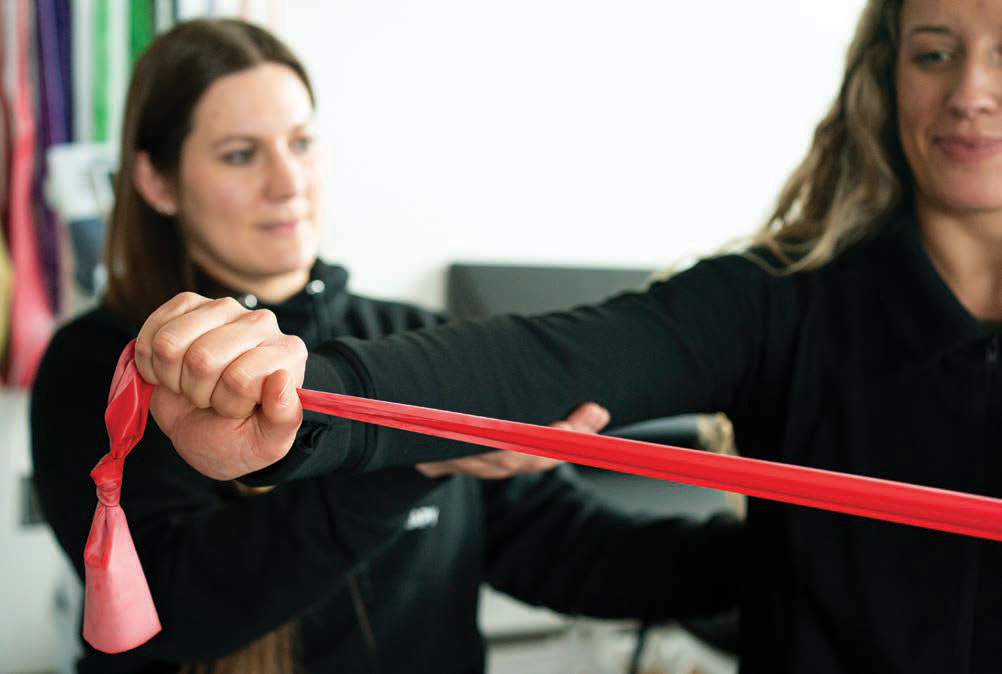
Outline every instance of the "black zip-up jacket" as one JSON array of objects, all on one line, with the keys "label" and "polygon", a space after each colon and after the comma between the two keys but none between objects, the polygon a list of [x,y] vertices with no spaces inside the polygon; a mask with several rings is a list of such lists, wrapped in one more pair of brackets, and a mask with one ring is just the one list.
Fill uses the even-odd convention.
[{"label": "black zip-up jacket", "polygon": [[[480,481],[463,475],[431,481],[409,466],[361,472],[322,470],[255,496],[239,496],[231,484],[206,479],[182,462],[151,417],[145,436],[126,461],[121,497],[164,631],[136,650],[112,657],[87,648],[79,672],[176,672],[178,662],[212,660],[293,619],[298,624],[303,672],[474,673],[483,671],[484,647],[475,622],[480,581],[529,602],[572,613],[654,619],[716,612],[737,603],[740,555],[738,524],[723,515],[704,523],[628,516],[594,499],[569,468],[499,481]],[[36,481],[43,509],[59,541],[81,575],[83,548],[97,499],[88,472],[109,447],[102,415],[118,355],[139,328],[101,307],[71,322],[56,334],[39,370],[32,401],[31,422]],[[368,338],[439,323],[439,317],[409,305],[368,299],[348,293],[344,269],[318,263],[304,292],[273,308],[284,332],[300,335],[312,349],[340,334]],[[349,424],[308,412],[297,441],[297,454],[310,449],[327,431],[344,435]],[[461,380],[461,372],[438,372],[432,381]],[[563,418],[573,405],[549,420]]]},{"label": "black zip-up jacket", "polygon": [[[725,411],[734,423],[738,447],[743,455],[1002,497],[1002,375],[997,328],[980,324],[954,297],[922,250],[913,217],[905,213],[885,234],[850,249],[819,270],[789,275],[770,273],[747,256],[724,256],[706,261],[641,293],[628,293],[596,306],[531,318],[498,317],[369,342],[343,340],[323,346],[308,360],[307,381],[314,388],[543,424],[585,399],[602,403],[619,423],[686,412]],[[754,499],[748,512],[741,621],[741,668],[744,673],[839,674],[1002,673],[1002,543]],[[455,443],[372,427],[340,424],[315,432],[282,461],[256,477],[277,480],[350,466],[373,468],[407,460],[440,458],[468,450]]]}]

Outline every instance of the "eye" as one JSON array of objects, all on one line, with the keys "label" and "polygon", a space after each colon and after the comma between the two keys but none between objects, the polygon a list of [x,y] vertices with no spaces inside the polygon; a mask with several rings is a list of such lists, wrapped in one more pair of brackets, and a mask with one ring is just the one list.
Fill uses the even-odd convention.
[{"label": "eye", "polygon": [[314,136],[305,135],[303,136],[299,136],[292,140],[291,147],[296,153],[306,153],[314,146]]},{"label": "eye", "polygon": [[254,148],[243,148],[241,149],[233,150],[226,153],[222,156],[222,159],[225,163],[236,166],[249,164],[252,160],[254,155]]},{"label": "eye", "polygon": [[920,66],[933,67],[948,63],[953,60],[953,54],[946,50],[927,50],[916,54],[912,59],[914,63]]}]

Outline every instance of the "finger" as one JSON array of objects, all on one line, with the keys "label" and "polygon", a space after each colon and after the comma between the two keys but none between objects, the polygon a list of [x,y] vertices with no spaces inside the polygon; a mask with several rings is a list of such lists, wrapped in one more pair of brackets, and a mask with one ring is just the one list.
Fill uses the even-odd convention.
[{"label": "finger", "polygon": [[229,323],[249,312],[234,299],[228,297],[207,301],[188,311],[180,314],[161,325],[153,336],[151,341],[152,351],[151,364],[158,383],[169,388],[175,392],[181,392],[181,372],[187,352],[192,343],[206,333]]},{"label": "finger", "polygon": [[537,472],[549,469],[562,462],[558,460],[507,450],[500,450],[479,455],[476,457],[494,469],[492,477],[505,477],[519,473]]},{"label": "finger", "polygon": [[415,468],[426,477],[435,479],[452,473],[444,468],[441,462],[428,462],[426,463],[420,463],[415,465]]},{"label": "finger", "polygon": [[483,458],[488,455],[476,455],[455,459],[417,464],[417,468],[428,477],[439,477],[447,475],[462,474],[468,475],[482,479],[498,479],[508,477],[513,474],[511,470]]},{"label": "finger", "polygon": [[188,347],[182,360],[179,381],[180,392],[199,408],[208,408],[211,404],[211,397],[221,375],[227,366],[243,354],[281,334],[274,314],[265,310],[257,310],[237,315],[235,319],[197,337]]},{"label": "finger", "polygon": [[564,421],[571,429],[580,432],[595,433],[599,431],[607,425],[610,419],[610,414],[605,408],[593,402],[586,402],[571,412]]},{"label": "finger", "polygon": [[184,292],[177,295],[154,311],[145,321],[136,339],[135,352],[135,362],[140,375],[148,382],[155,385],[159,383],[152,364],[153,350],[153,338],[165,323],[212,300],[190,292]]},{"label": "finger", "polygon": [[279,370],[265,379],[262,389],[261,411],[258,421],[258,428],[261,439],[258,452],[259,469],[271,464],[285,456],[290,449],[296,433],[302,421],[303,411],[293,378],[287,370]]},{"label": "finger", "polygon": [[500,450],[467,458],[470,473],[482,479],[501,479],[509,477],[519,472],[522,464],[513,461],[509,455],[514,454],[505,450]]},{"label": "finger", "polygon": [[293,336],[282,336],[245,352],[226,366],[219,377],[210,399],[211,406],[220,415],[238,419],[250,416],[258,404],[262,402],[263,386],[265,379],[279,370],[284,370],[290,377],[293,387],[301,385],[305,366],[306,350],[301,340]]}]

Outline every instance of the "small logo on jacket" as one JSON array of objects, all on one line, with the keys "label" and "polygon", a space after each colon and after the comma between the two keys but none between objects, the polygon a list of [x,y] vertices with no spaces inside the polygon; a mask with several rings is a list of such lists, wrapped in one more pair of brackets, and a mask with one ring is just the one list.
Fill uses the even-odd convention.
[{"label": "small logo on jacket", "polygon": [[415,507],[410,512],[404,528],[407,530],[424,529],[436,526],[439,518],[439,507],[434,505]]}]

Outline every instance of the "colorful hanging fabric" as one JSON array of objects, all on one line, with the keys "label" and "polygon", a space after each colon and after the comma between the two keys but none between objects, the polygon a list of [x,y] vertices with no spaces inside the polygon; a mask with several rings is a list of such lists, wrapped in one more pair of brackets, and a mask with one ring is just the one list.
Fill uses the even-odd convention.
[{"label": "colorful hanging fabric", "polygon": [[54,0],[36,0],[37,56],[37,78],[39,93],[38,133],[36,139],[38,149],[33,189],[34,202],[36,206],[40,256],[50,304],[57,315],[63,306],[69,279],[63,260],[66,256],[65,228],[48,206],[43,193],[47,164],[45,160],[47,149],[52,145],[68,142],[71,136],[69,102],[67,95],[69,72],[63,70],[65,61],[58,25],[60,21],[59,12],[69,12],[66,1]]},{"label": "colorful hanging fabric", "polygon": [[153,10],[154,26],[155,33],[160,33],[165,31],[174,23],[175,5],[174,0],[153,0],[154,6]]},{"label": "colorful hanging fabric", "polygon": [[120,141],[123,113],[131,65],[129,46],[130,36],[130,3],[120,1],[101,0],[109,4],[106,14],[107,38],[107,76],[105,108],[107,112],[105,139],[114,144]]},{"label": "colorful hanging fabric", "polygon": [[11,291],[12,277],[11,265],[7,243],[9,230],[8,203],[7,199],[10,159],[11,159],[9,129],[10,110],[6,99],[8,87],[7,65],[14,60],[8,56],[8,52],[13,53],[13,45],[8,36],[8,19],[7,15],[8,3],[0,3],[0,35],[3,39],[0,43],[0,363],[7,362],[12,295]]},{"label": "colorful hanging fabric", "polygon": [[7,16],[5,37],[13,48],[13,61],[6,70],[12,75],[7,96],[10,115],[11,152],[8,200],[10,251],[14,271],[9,360],[4,380],[9,384],[24,388],[30,385],[54,326],[54,316],[48,300],[41,264],[32,203],[32,179],[36,157],[35,135],[36,128],[29,77],[30,42],[33,4],[25,1],[13,2],[13,15]]},{"label": "colorful hanging fabric", "polygon": [[131,0],[129,6],[129,70],[143,51],[152,39],[154,30],[153,8],[151,0]]},{"label": "colorful hanging fabric", "polygon": [[71,11],[72,56],[73,126],[73,138],[79,142],[87,142],[95,140],[93,136],[94,128],[94,86],[93,82],[94,6],[93,0],[74,0],[70,7]]},{"label": "colorful hanging fabric", "polygon": [[90,139],[97,142],[103,142],[109,140],[109,80],[110,54],[110,21],[109,0],[93,0],[91,51],[88,56],[91,60],[91,77],[92,125],[90,132]]}]

